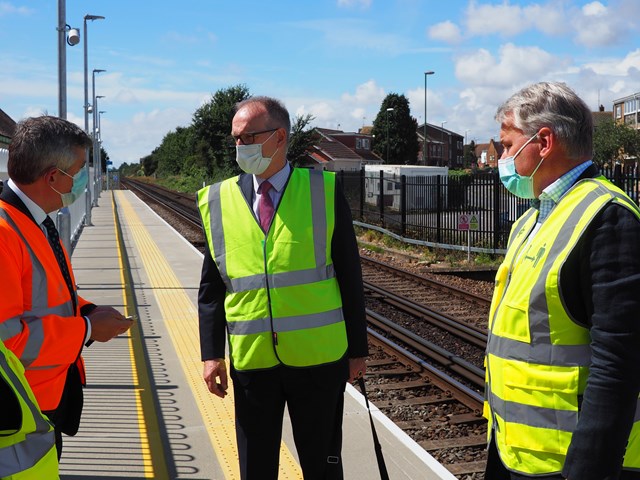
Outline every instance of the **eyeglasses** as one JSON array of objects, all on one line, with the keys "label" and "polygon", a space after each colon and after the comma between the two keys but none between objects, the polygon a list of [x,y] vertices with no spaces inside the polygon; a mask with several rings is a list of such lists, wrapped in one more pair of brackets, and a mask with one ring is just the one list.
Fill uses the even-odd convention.
[{"label": "eyeglasses", "polygon": [[230,139],[236,144],[239,142],[244,145],[252,145],[255,141],[255,136],[263,133],[274,132],[280,128],[272,128],[274,129],[269,129],[255,132],[247,133],[237,136],[232,135]]}]

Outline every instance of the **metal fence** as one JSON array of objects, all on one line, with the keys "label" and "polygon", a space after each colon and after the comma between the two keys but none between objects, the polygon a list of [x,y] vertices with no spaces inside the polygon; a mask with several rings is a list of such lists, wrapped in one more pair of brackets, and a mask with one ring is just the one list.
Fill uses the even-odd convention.
[{"label": "metal fence", "polygon": [[[511,225],[529,206],[529,201],[518,198],[507,191],[500,181],[497,173],[477,173],[466,176],[399,176],[362,171],[356,172],[343,172],[339,173],[356,224],[360,224],[386,232],[411,243],[461,250],[466,249],[477,252],[494,253],[504,253]],[[640,190],[638,173],[635,167],[616,166],[602,170],[602,174],[621,188],[638,204]]]}]

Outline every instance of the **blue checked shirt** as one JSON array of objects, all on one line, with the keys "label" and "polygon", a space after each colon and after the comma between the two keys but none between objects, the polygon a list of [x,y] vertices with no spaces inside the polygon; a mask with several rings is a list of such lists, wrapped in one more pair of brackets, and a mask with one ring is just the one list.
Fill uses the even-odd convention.
[{"label": "blue checked shirt", "polygon": [[562,197],[577,180],[580,176],[593,162],[588,160],[569,171],[545,188],[538,198],[531,201],[531,206],[539,210],[538,223],[542,223]]}]

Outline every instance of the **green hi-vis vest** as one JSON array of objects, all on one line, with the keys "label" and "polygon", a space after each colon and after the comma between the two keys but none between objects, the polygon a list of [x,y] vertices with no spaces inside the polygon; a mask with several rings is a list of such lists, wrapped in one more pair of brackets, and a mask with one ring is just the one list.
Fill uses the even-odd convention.
[{"label": "green hi-vis vest", "polygon": [[263,232],[251,206],[242,193],[235,177],[198,191],[198,204],[209,249],[226,286],[225,309],[231,361],[237,370],[265,369],[281,364],[298,367],[314,366],[333,362],[345,355],[347,344],[341,297],[332,262],[331,243],[334,227],[335,174],[294,168],[267,233]]},{"label": "green hi-vis vest", "polygon": [[[565,309],[559,283],[560,270],[593,218],[611,201],[622,205],[640,217],[639,209],[623,192],[603,178],[581,180],[569,190],[543,223],[532,239],[527,239],[537,221],[537,210],[529,209],[513,226],[505,259],[498,271],[489,320],[489,336],[486,359],[486,397],[484,414],[489,421],[489,435],[494,431],[496,444],[502,461],[508,469],[525,474],[535,475],[561,472],[579,415],[579,397],[584,393],[589,373],[591,354],[589,330],[575,323]],[[625,455],[624,468],[640,469],[640,409],[636,408],[635,420]]]},{"label": "green hi-vis vest", "polygon": [[41,412],[34,396],[24,376],[24,368],[15,355],[0,342],[0,384],[0,394],[3,395],[2,404],[5,409],[2,413],[8,422],[0,422],[0,478],[4,480],[58,480],[58,464],[53,427]]}]

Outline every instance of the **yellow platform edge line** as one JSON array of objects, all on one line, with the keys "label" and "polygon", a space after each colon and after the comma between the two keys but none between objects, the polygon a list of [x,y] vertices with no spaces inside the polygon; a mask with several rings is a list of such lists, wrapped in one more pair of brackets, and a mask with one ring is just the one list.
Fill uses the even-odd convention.
[{"label": "yellow platform edge line", "polygon": [[[140,257],[159,305],[163,318],[184,372],[201,414],[221,468],[227,479],[232,480],[240,478],[235,433],[232,386],[230,381],[229,394],[223,401],[212,395],[208,390],[201,376],[202,368],[199,352],[199,337],[197,311],[175,274],[123,192],[118,192],[117,203],[121,206],[132,236],[140,253]],[[302,480],[302,473],[297,461],[283,441],[281,442],[279,479]]]},{"label": "yellow platform edge line", "polygon": [[[171,478],[166,460],[168,457],[161,439],[157,410],[149,378],[151,370],[146,359],[142,333],[138,322],[136,320],[130,330],[129,345],[133,382],[135,387],[136,407],[138,414],[138,427],[140,438],[143,463],[144,478],[167,480]],[[136,299],[131,276],[131,272],[122,232],[122,228],[115,200],[111,194],[113,210],[116,240],[122,285],[124,285],[123,294],[126,315],[135,315],[139,318]]]}]

